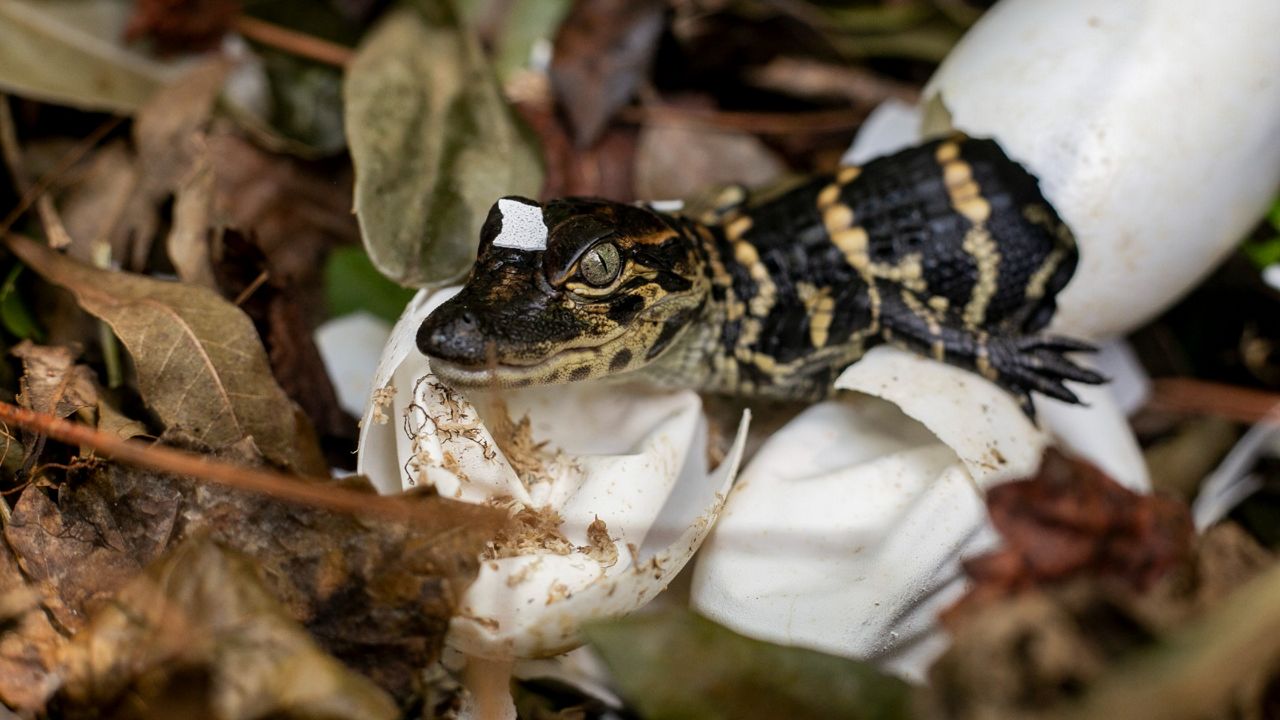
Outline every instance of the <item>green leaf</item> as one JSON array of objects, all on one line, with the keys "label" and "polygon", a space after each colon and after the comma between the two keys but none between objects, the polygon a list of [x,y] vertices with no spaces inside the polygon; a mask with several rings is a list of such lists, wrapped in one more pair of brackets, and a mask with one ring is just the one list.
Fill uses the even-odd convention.
[{"label": "green leaf", "polygon": [[1260,241],[1251,241],[1244,244],[1240,249],[1256,268],[1262,269],[1276,263],[1280,263],[1280,237],[1274,237],[1269,239]]},{"label": "green leaf", "polygon": [[[1268,238],[1247,240],[1241,247],[1242,252],[1252,263],[1255,267],[1262,269],[1280,262],[1280,235]],[[1276,198],[1266,217],[1266,221],[1275,232],[1280,233],[1280,198]]]},{"label": "green leaf", "polygon": [[43,341],[43,334],[31,313],[16,290],[16,282],[24,266],[19,263],[15,263],[0,286],[0,323],[10,333],[20,339],[33,339],[39,341]]},{"label": "green leaf", "polygon": [[132,4],[113,0],[45,0],[39,3],[20,0],[0,0],[0,89],[13,94],[84,109],[132,113],[162,86],[174,80],[179,68],[132,51],[120,44]]},{"label": "green leaf", "polygon": [[551,41],[570,7],[570,0],[540,0],[536,2],[513,3],[503,23],[498,40],[495,62],[499,77],[505,81],[529,63],[533,48],[541,40]]},{"label": "green leaf", "polygon": [[335,250],[329,257],[325,270],[326,293],[330,314],[335,317],[359,311],[367,311],[394,323],[416,291],[397,285],[378,272],[362,248],[346,247]]},{"label": "green leaf", "polygon": [[586,636],[610,667],[625,696],[640,710],[642,716],[651,720],[673,719],[838,718],[849,720],[891,720],[910,717],[910,688],[905,682],[880,672],[869,664],[801,648],[779,646],[744,637],[688,611],[674,610],[633,616],[585,628]]},{"label": "green leaf", "polygon": [[451,5],[443,0],[424,0],[393,11],[368,35],[348,68],[344,86],[348,143],[356,169],[355,207],[368,253],[377,269],[405,286],[439,285],[462,275],[474,260],[480,227],[493,201],[506,194],[535,195],[542,184],[539,156],[508,107],[475,38],[465,31]]}]

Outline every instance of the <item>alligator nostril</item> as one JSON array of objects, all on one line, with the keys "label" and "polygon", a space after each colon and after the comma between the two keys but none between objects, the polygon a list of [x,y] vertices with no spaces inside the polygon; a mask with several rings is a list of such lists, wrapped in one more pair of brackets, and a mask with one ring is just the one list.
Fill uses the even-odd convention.
[{"label": "alligator nostril", "polygon": [[424,355],[438,359],[467,364],[483,362],[483,339],[479,326],[478,315],[467,308],[446,304],[437,309],[427,317],[419,328],[416,338],[418,347]]},{"label": "alligator nostril", "polygon": [[437,352],[435,354],[442,354],[443,349],[450,345],[450,340],[456,337],[455,333],[450,332],[449,326],[438,326],[433,329],[429,337],[429,342]]}]

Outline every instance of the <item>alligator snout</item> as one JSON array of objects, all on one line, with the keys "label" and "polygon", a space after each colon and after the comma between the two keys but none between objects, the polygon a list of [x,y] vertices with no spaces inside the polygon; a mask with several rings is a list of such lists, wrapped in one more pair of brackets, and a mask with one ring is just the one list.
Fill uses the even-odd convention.
[{"label": "alligator snout", "polygon": [[475,313],[464,298],[455,297],[434,310],[423,322],[416,335],[416,343],[421,352],[429,357],[443,360],[467,367],[480,367],[486,363],[486,339]]}]

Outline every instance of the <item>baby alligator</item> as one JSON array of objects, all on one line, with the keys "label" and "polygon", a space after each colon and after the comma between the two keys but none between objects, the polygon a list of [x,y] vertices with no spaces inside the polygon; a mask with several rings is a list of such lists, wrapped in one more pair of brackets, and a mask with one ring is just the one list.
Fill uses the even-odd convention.
[{"label": "baby alligator", "polygon": [[812,400],[830,396],[835,377],[874,345],[887,342],[978,373],[1015,394],[1030,414],[1032,390],[1070,403],[1080,402],[1063,380],[1097,384],[1104,378],[1071,362],[1063,353],[1093,349],[1082,341],[1040,333],[1055,312],[1055,296],[1070,280],[1078,258],[1072,234],[1038,189],[1037,180],[990,140],[953,136],[813,179],[767,202],[752,203],[740,188],[731,189],[715,212],[696,219],[646,206],[577,197],[542,203],[516,197],[498,199],[483,226],[477,260],[461,292],[435,310],[420,327],[416,342],[439,378],[458,386],[518,386],[618,376],[718,393]]}]

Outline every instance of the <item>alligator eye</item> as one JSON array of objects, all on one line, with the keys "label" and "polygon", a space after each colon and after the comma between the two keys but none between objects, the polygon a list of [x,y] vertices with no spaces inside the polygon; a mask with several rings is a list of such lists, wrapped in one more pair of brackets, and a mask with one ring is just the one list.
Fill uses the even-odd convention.
[{"label": "alligator eye", "polygon": [[619,252],[615,244],[609,243],[602,243],[597,245],[585,254],[580,261],[580,272],[584,280],[591,285],[597,287],[603,287],[608,285],[616,279],[621,269],[621,261]]}]

